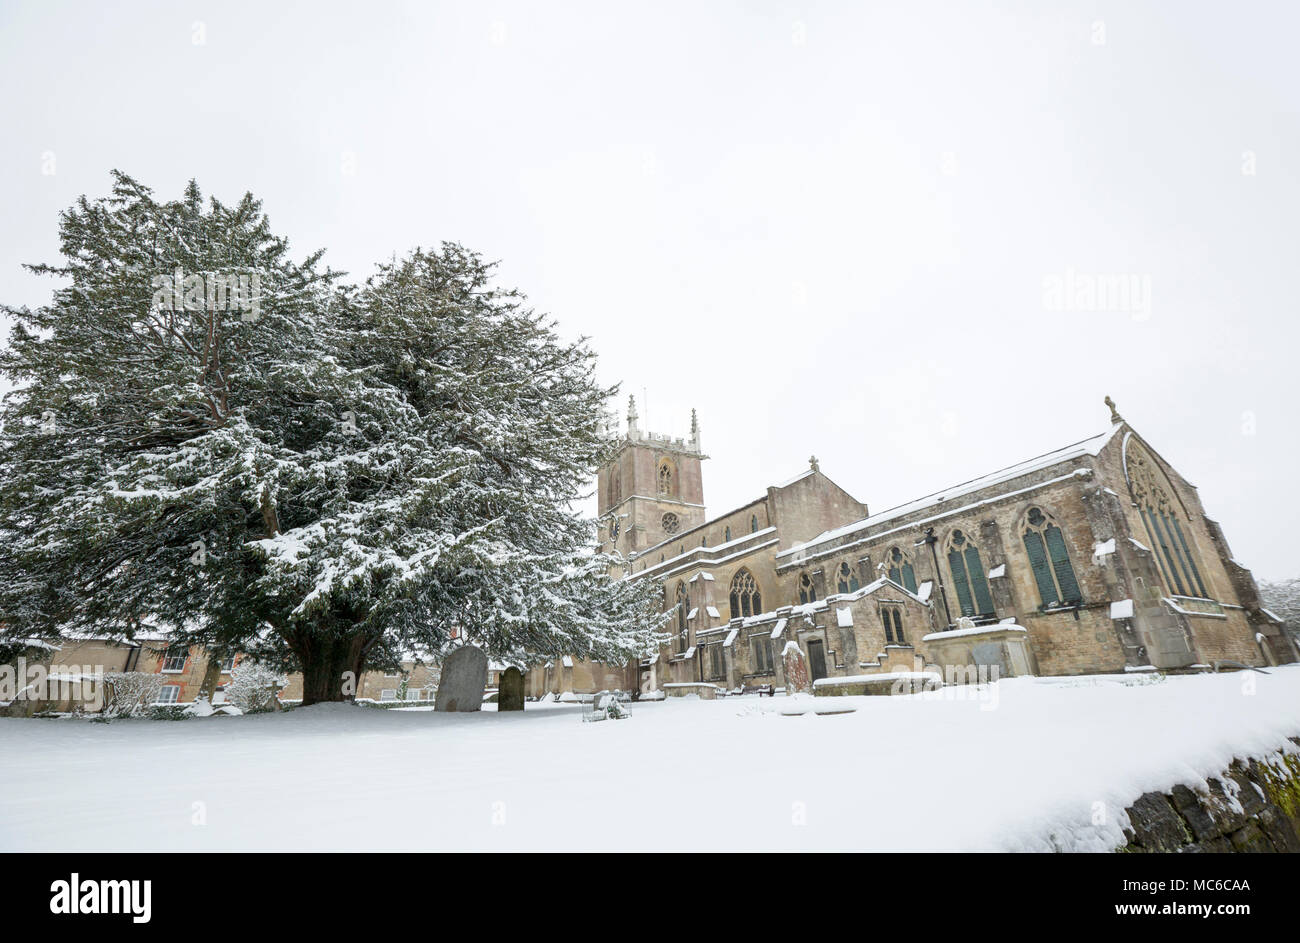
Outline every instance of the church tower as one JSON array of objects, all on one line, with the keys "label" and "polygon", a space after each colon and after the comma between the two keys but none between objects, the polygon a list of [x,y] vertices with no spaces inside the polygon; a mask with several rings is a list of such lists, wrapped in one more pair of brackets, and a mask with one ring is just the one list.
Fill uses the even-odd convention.
[{"label": "church tower", "polygon": [[706,521],[700,463],[708,457],[701,452],[699,422],[693,409],[689,440],[641,431],[634,397],[629,397],[626,434],[620,441],[614,456],[598,473],[598,510],[604,528],[601,549],[605,551],[616,550],[629,557]]}]

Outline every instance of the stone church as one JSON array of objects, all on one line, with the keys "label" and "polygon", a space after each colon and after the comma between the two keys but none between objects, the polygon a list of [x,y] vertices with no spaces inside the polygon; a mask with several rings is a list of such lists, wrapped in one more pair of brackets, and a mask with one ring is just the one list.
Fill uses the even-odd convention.
[{"label": "stone church", "polygon": [[814,457],[806,470],[733,510],[710,519],[705,510],[699,423],[693,413],[689,439],[673,438],[644,431],[630,399],[626,434],[597,480],[605,549],[625,560],[622,578],[655,580],[671,621],[658,657],[625,666],[599,665],[566,658],[530,671],[530,693],[602,690],[727,690],[785,683],[780,655],[791,641],[800,648],[813,679],[925,670],[960,678],[964,669],[995,667],[1000,675],[1056,675],[1270,665],[1299,659],[1278,618],[1262,608],[1253,575],[1234,560],[1222,530],[1207,514],[1194,487],[1119,415],[1110,398],[1111,427],[1101,434],[876,513],[824,474]]}]

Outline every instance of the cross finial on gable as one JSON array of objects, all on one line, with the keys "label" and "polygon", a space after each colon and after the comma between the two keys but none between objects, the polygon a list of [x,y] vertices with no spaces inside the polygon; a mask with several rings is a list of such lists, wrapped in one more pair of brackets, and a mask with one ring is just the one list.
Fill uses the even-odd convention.
[{"label": "cross finial on gable", "polygon": [[1111,412],[1111,421],[1114,425],[1124,421],[1117,410],[1116,404],[1108,394],[1104,400],[1105,403],[1109,408]]}]

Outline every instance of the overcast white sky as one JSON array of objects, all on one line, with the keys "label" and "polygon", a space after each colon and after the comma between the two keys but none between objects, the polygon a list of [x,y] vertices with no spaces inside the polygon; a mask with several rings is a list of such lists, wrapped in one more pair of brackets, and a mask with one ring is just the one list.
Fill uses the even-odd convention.
[{"label": "overcast white sky", "polygon": [[[1297,501],[1297,262],[1300,258],[1300,72],[1294,47],[1300,13],[1297,3],[639,3],[155,3],[0,3],[0,300],[39,305],[51,288],[19,263],[55,260],[57,213],[81,194],[107,193],[110,168],[121,168],[170,198],[191,178],[224,200],[252,190],[299,253],[325,246],[329,263],[361,277],[392,252],[454,239],[502,261],[502,277],[558,318],[565,333],[590,335],[606,379],[636,394],[652,430],[685,435],[694,406],[704,427],[706,499],[714,513],[745,502],[819,457],[823,471],[877,510],[1105,430],[1108,392],[1127,419],[1198,487],[1209,514],[1222,521],[1236,557],[1265,579],[1300,575]],[[1151,286],[1149,310],[1051,311],[1044,280],[1067,273],[1133,275]]]}]

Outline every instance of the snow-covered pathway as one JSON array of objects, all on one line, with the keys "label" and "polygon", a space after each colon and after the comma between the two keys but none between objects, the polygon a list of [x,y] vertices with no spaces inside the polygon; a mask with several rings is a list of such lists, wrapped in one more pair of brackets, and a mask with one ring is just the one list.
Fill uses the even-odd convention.
[{"label": "snow-covered pathway", "polygon": [[1144,791],[1192,781],[1224,768],[1234,756],[1267,755],[1300,733],[1300,666],[1255,673],[1163,679],[1149,675],[1016,680],[936,696],[851,698],[857,712],[833,716],[779,716],[783,699],[674,700],[634,705],[631,719],[584,725],[578,707],[530,705],[523,714],[446,714],[327,705],[279,714],[166,722],[0,719],[0,849],[7,850],[822,850],[1051,849],[1105,850],[1120,842],[1120,811]]}]

